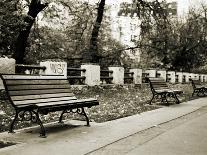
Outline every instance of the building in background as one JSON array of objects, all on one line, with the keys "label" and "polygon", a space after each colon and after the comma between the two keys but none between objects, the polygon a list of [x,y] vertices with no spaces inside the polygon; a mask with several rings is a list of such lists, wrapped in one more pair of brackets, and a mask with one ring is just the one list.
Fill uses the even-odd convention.
[{"label": "building in background", "polygon": [[[140,37],[141,28],[140,30],[141,21],[137,14],[136,9],[136,4],[133,3],[133,0],[128,0],[126,3],[126,1],[111,4],[110,11],[109,9],[111,16],[111,21],[112,37],[118,41],[127,48],[128,47],[136,47],[136,41],[138,41]],[[166,9],[168,9],[168,11],[169,15],[173,17],[177,17],[178,13],[178,11],[177,13],[178,4],[176,0],[172,1],[173,0],[170,1],[165,3]],[[137,48],[132,49],[124,51],[127,52],[130,57],[136,62],[140,62],[141,58],[141,53],[139,49]]]}]

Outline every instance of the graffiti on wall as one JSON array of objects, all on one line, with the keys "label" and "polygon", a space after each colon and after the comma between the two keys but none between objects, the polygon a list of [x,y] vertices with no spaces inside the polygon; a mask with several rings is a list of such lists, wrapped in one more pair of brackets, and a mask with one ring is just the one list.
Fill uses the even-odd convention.
[{"label": "graffiti on wall", "polygon": [[50,66],[51,71],[55,74],[59,74],[60,75],[64,74],[64,71],[66,67],[66,64],[60,63],[51,63]]}]

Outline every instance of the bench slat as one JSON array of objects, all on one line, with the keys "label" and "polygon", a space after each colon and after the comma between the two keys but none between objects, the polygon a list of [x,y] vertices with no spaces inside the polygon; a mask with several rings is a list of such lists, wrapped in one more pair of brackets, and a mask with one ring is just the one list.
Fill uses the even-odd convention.
[{"label": "bench slat", "polygon": [[88,98],[90,99],[85,99],[73,100],[67,101],[53,102],[44,103],[36,104],[38,107],[53,107],[58,106],[58,107],[62,105],[62,106],[71,104],[72,105],[80,104],[83,103],[81,104],[88,103],[97,103],[97,100],[93,98]]},{"label": "bench slat", "polygon": [[50,102],[54,102],[67,101],[74,100],[78,99],[74,96],[72,97],[66,97],[52,98],[41,99],[31,100],[17,101],[12,102],[16,105],[32,104],[46,103]]},{"label": "bench slat", "polygon": [[170,90],[170,89],[166,87],[164,88],[154,88],[155,91],[162,90]]},{"label": "bench slat", "polygon": [[7,86],[7,87],[9,91],[14,90],[31,90],[46,89],[69,89],[71,88],[70,85],[63,84],[61,85],[47,85],[44,84],[40,85],[19,85]]},{"label": "bench slat", "polygon": [[28,80],[22,79],[14,79],[12,80],[6,80],[6,84],[9,85],[37,85],[46,84],[51,85],[49,84],[56,85],[65,84],[69,84],[67,80],[63,79],[53,80],[55,79],[44,79],[42,80],[38,79],[34,80],[30,80],[26,79]]},{"label": "bench slat", "polygon": [[29,100],[44,99],[50,98],[65,97],[72,97],[75,95],[72,93],[58,93],[56,94],[49,94],[35,95],[18,96],[11,96],[11,99],[14,101],[20,101]]},{"label": "bench slat", "polygon": [[26,74],[28,75],[22,74],[2,74],[3,79],[7,80],[12,79],[12,80],[15,79],[15,80],[22,79],[26,80],[37,79],[42,79],[40,80],[48,79],[52,80],[53,79],[57,80],[58,79],[64,79],[66,78],[62,75],[32,75]]},{"label": "bench slat", "polygon": [[15,96],[28,95],[34,95],[49,94],[64,93],[71,93],[71,90],[69,89],[49,89],[45,90],[21,90],[13,91],[9,91],[9,95],[11,96]]},{"label": "bench slat", "polygon": [[163,84],[157,85],[157,84],[153,84],[153,87],[169,87],[165,84]]}]

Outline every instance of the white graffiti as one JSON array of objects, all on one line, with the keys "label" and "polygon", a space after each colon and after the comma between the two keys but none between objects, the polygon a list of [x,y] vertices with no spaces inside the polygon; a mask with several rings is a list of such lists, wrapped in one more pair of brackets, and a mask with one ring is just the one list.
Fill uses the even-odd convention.
[{"label": "white graffiti", "polygon": [[66,66],[65,64],[57,63],[51,63],[50,66],[52,72],[56,74],[63,74]]}]

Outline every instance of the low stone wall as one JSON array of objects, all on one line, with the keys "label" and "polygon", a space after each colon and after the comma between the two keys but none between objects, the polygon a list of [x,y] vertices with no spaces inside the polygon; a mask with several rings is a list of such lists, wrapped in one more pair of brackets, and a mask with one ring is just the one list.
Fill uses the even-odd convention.
[{"label": "low stone wall", "polygon": [[[76,68],[77,71],[79,71],[81,76],[71,76],[68,74],[67,63],[63,61],[59,60],[46,60],[48,61],[44,61],[40,62],[40,65],[32,66],[32,64],[30,68],[39,69],[39,72],[34,74],[60,76],[64,78],[72,79],[77,81],[81,81],[80,84],[85,84],[89,86],[93,86],[105,84],[123,85],[128,83],[129,84],[133,84],[138,85],[143,84],[145,77],[160,77],[164,79],[165,81],[173,84],[178,83],[189,83],[190,78],[199,80],[204,83],[207,82],[207,74],[199,74],[183,72],[168,71],[164,70],[154,69],[141,69],[137,68],[131,69],[125,69],[122,67],[117,66],[111,67],[107,67],[109,68],[104,71],[108,74],[107,76],[103,75],[101,77],[101,72],[103,72],[98,64],[82,64],[80,68]],[[0,58],[0,73],[9,74],[15,74],[15,61],[14,59],[4,58]],[[3,85],[1,81],[0,82],[0,89],[3,89]],[[28,72],[28,74],[32,74],[34,73],[32,72]],[[26,65],[28,69],[30,65]],[[78,84],[74,82],[70,84]],[[18,65],[23,66],[25,65],[18,64]],[[105,82],[101,81],[105,79]]]},{"label": "low stone wall", "polygon": [[[16,65],[15,61],[16,62],[14,59],[6,58],[0,58],[0,73],[3,74],[1,73],[6,74],[15,74],[15,63]],[[3,83],[1,79],[0,82],[0,90],[4,89]]]}]

